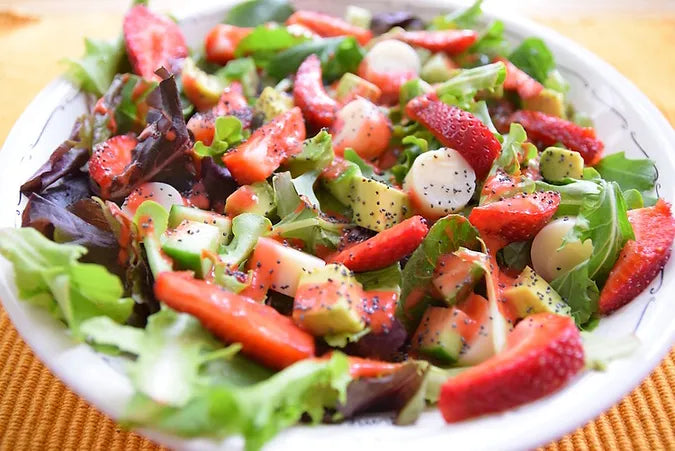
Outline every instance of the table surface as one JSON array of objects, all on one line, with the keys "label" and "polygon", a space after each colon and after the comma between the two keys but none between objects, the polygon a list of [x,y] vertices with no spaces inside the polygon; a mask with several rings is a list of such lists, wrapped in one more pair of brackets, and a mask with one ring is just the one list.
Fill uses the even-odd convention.
[{"label": "table surface", "polygon": [[[118,450],[157,449],[156,445],[134,433],[122,430],[112,421],[69,390],[47,370],[20,338],[4,311],[0,307],[0,449],[114,449]],[[63,70],[58,61],[65,57],[77,57],[82,51],[82,36],[111,37],[119,32],[120,17],[115,5],[105,14],[96,13],[87,8],[60,10],[53,6],[58,2],[14,0],[0,0],[0,45],[4,60],[0,67],[0,146],[3,142],[13,123],[36,93]],[[672,1],[656,1],[665,6],[660,14],[654,14],[654,4],[646,11],[625,11],[621,14],[604,12],[581,16],[543,17],[541,21],[582,44],[606,60],[635,83],[661,110],[671,123],[675,125],[675,60],[672,56],[675,39],[675,15]],[[675,350],[672,350],[660,365],[635,391],[598,418],[545,448],[552,450],[563,449],[675,449]],[[30,13],[15,12],[27,6]],[[618,2],[626,6],[632,2]]]}]

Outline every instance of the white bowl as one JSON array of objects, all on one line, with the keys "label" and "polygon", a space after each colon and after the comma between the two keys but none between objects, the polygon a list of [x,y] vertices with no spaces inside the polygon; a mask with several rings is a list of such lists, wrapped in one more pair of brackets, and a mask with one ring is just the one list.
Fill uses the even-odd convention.
[{"label": "white bowl", "polygon": [[[436,409],[427,411],[414,426],[394,427],[387,415],[359,418],[340,425],[300,426],[283,432],[268,445],[268,449],[351,449],[355,448],[430,449],[450,446],[456,449],[527,449],[554,440],[582,425],[608,408],[632,390],[656,365],[673,344],[675,337],[675,322],[672,318],[675,304],[675,262],[670,262],[660,276],[633,302],[602,321],[595,333],[612,337],[635,333],[641,341],[641,347],[628,358],[613,362],[604,373],[586,373],[552,396],[507,412],[447,426]],[[670,201],[675,200],[675,180],[666,176],[675,173],[675,133],[663,116],[634,86],[609,65],[575,43],[548,29],[521,18],[499,15],[506,25],[508,37],[515,41],[531,35],[543,38],[554,53],[561,71],[571,84],[570,98],[579,109],[590,114],[608,152],[625,151],[630,158],[648,157],[655,161],[660,174],[656,187],[659,195]],[[42,361],[72,389],[113,418],[119,417],[132,389],[130,382],[110,361],[87,346],[73,342],[62,325],[43,312],[17,299],[10,266],[4,259],[0,264],[0,297],[15,326]],[[65,80],[57,79],[40,92],[15,124],[0,154],[0,227],[19,226],[22,203],[18,188],[40,165],[60,142],[66,138],[76,117],[86,111],[84,97]],[[366,0],[358,3],[375,11],[402,9],[406,8],[426,17],[437,14],[454,4],[426,1]],[[235,438],[218,443],[208,439],[185,440],[155,431],[141,430],[150,438],[174,448],[202,450],[241,447],[241,441]],[[204,32],[224,16],[224,8],[181,16],[181,24],[191,45],[199,45]],[[347,2],[324,2],[305,0],[294,2],[300,6],[340,15]],[[487,13],[486,20],[496,17]]]}]

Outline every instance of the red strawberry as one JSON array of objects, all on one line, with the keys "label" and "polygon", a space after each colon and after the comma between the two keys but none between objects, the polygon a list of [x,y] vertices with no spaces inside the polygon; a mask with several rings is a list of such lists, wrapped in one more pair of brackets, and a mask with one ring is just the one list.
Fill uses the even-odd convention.
[{"label": "red strawberry", "polygon": [[206,36],[205,41],[205,52],[207,61],[223,65],[234,58],[235,49],[241,40],[253,31],[251,28],[246,28],[225,24],[218,24],[212,28]]},{"label": "red strawberry", "polygon": [[505,239],[506,243],[531,239],[545,226],[555,213],[560,202],[560,194],[556,192],[539,192],[531,194],[523,194],[474,208],[469,215],[469,220],[482,234],[496,236]]},{"label": "red strawberry", "polygon": [[474,169],[477,179],[482,180],[488,173],[493,163],[501,150],[501,145],[488,128],[482,121],[468,112],[440,101],[434,93],[414,98],[406,105],[406,113],[410,118],[419,122],[432,132],[432,133],[443,145],[454,149],[460,153]]},{"label": "red strawberry", "polygon": [[460,53],[468,49],[477,40],[477,32],[470,30],[440,30],[436,31],[403,31],[393,36],[409,44],[427,49],[433,52],[445,52],[453,54]]},{"label": "red strawberry", "polygon": [[306,132],[302,114],[298,107],[294,107],[256,130],[246,141],[224,155],[223,161],[235,179],[240,184],[249,184],[264,180],[276,170],[286,158],[301,151]]},{"label": "red strawberry", "polygon": [[97,183],[101,190],[101,196],[105,199],[110,198],[108,190],[115,176],[123,174],[128,165],[131,163],[132,153],[137,144],[137,139],[130,135],[118,135],[110,138],[106,141],[98,144],[93,148],[92,155],[89,161],[89,172],[93,181]]},{"label": "red strawberry", "polygon": [[600,294],[599,307],[600,312],[605,314],[617,309],[628,303],[647,287],[658,274],[670,257],[672,245],[675,238],[675,220],[672,216],[670,205],[662,200],[658,200],[655,206],[628,211],[628,216],[636,238],[626,243]]},{"label": "red strawberry", "polygon": [[333,258],[333,262],[343,264],[355,272],[371,271],[383,268],[393,264],[413,252],[419,245],[427,234],[428,229],[426,220],[420,216],[414,216],[392,227],[381,232],[369,239],[346,249]]},{"label": "red strawberry", "polygon": [[456,422],[476,416],[506,410],[551,394],[566,384],[584,367],[584,353],[581,337],[573,321],[570,317],[546,313],[540,313],[531,316],[520,322],[508,336],[505,349],[497,355],[478,365],[468,369],[457,376],[446,381],[440,391],[439,408],[447,423]]},{"label": "red strawberry", "polygon": [[517,91],[521,98],[526,99],[537,96],[541,92],[544,87],[539,82],[517,67],[504,57],[497,57],[494,61],[500,61],[506,65],[506,78],[504,82],[504,89]]},{"label": "red strawberry", "polygon": [[520,123],[525,129],[530,140],[537,141],[546,146],[550,146],[560,142],[568,148],[580,153],[586,164],[591,166],[597,163],[602,157],[604,146],[603,142],[597,139],[593,128],[587,127],[581,127],[576,124],[557,117],[534,111],[518,110],[510,116],[509,121]]},{"label": "red strawberry", "polygon": [[365,46],[372,37],[372,32],[367,29],[352,25],[340,18],[318,12],[301,10],[294,13],[287,19],[286,24],[290,25],[295,24],[303,25],[323,37],[346,36],[354,36],[360,44]]},{"label": "red strawberry", "polygon": [[123,31],[127,52],[132,66],[135,73],[147,79],[161,80],[154,72],[162,66],[173,73],[177,72],[183,59],[188,56],[188,51],[184,36],[178,25],[168,18],[154,13],[141,4],[128,10],[124,18]]},{"label": "red strawberry", "polygon": [[235,81],[225,88],[218,101],[217,105],[207,112],[194,114],[187,123],[187,127],[192,133],[195,141],[201,141],[206,145],[211,145],[214,136],[215,128],[215,120],[218,116],[233,115],[240,119],[244,128],[249,127],[252,119],[252,112],[246,99],[243,94],[243,89],[240,83]]},{"label": "red strawberry", "polygon": [[329,127],[334,121],[336,112],[338,108],[338,103],[327,94],[322,81],[322,72],[320,60],[315,54],[310,54],[298,68],[295,78],[293,89],[293,95],[295,104],[300,107],[307,121],[317,127]]}]

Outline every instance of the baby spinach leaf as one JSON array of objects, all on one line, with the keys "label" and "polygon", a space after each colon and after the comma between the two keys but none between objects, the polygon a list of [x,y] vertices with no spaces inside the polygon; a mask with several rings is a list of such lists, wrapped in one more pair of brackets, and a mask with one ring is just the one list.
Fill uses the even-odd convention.
[{"label": "baby spinach leaf", "polygon": [[586,260],[571,270],[555,279],[551,282],[551,286],[571,308],[573,318],[577,324],[581,326],[591,319],[592,314],[596,312],[598,307],[599,291],[597,284],[590,278],[589,269],[590,260]]},{"label": "baby spinach leaf", "polygon": [[531,37],[525,39],[511,54],[508,59],[519,68],[527,73],[541,83],[545,82],[550,72],[555,69],[555,61],[552,53],[546,44],[539,38]]},{"label": "baby spinach leaf", "polygon": [[281,79],[295,72],[303,61],[311,54],[317,54],[322,64],[324,81],[331,82],[347,72],[355,72],[365,53],[354,37],[337,37],[326,39],[307,41],[277,53],[269,62],[266,67],[267,74],[276,79]]},{"label": "baby spinach leaf", "polygon": [[654,162],[648,159],[627,159],[624,152],[619,152],[614,154],[608,155],[598,162],[595,168],[605,180],[612,181],[618,183],[622,190],[626,190],[635,189],[639,191],[648,191],[653,189],[657,174],[656,168]]},{"label": "baby spinach leaf", "polygon": [[253,27],[264,24],[268,22],[274,22],[283,23],[294,11],[294,9],[287,0],[250,0],[238,4],[232,7],[229,11],[225,21],[226,23],[242,27]]},{"label": "baby spinach leaf", "polygon": [[626,241],[634,238],[633,230],[627,216],[627,207],[620,188],[616,182],[607,182],[601,179],[596,182],[600,189],[598,193],[584,197],[575,225],[565,237],[565,242],[578,240],[583,242],[590,238],[593,244],[593,252],[588,262],[588,277],[599,282],[603,282],[609,273]]}]

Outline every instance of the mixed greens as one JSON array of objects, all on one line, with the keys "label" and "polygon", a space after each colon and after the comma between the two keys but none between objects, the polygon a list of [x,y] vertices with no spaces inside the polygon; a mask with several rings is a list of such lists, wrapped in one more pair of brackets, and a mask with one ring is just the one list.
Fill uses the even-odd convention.
[{"label": "mixed greens", "polygon": [[121,421],[131,426],[151,426],[185,437],[243,435],[247,449],[259,449],[279,431],[300,422],[339,422],[364,412],[396,411],[396,424],[412,424],[427,405],[437,404],[448,423],[510,408],[556,391],[586,366],[600,368],[597,341],[586,357],[579,329],[592,329],[601,317],[631,301],[654,279],[668,259],[675,232],[670,206],[653,194],[657,173],[653,161],[628,159],[623,152],[604,156],[604,145],[588,122],[567,100],[568,86],[545,42],[533,36],[515,44],[506,40],[502,21],[483,22],[480,3],[427,20],[406,11],[373,14],[360,7],[348,7],[344,18],[293,8],[286,0],[249,0],[232,8],[222,22],[206,33],[203,48],[188,49],[178,24],[138,3],[125,16],[122,36],[113,43],[87,40],[83,59],[68,62],[67,76],[96,101],[46,162],[20,189],[28,197],[21,229],[0,229],[0,253],[13,264],[19,297],[48,311],[67,325],[73,338],[121,359],[136,391]]}]

